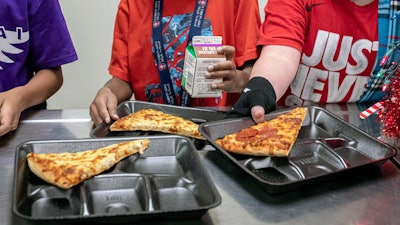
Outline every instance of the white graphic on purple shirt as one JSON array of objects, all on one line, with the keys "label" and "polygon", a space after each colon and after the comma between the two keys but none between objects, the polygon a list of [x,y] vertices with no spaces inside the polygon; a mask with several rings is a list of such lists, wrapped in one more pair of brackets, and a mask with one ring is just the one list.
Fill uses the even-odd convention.
[{"label": "white graphic on purple shirt", "polygon": [[[14,46],[15,44],[19,44],[27,42],[29,39],[29,32],[23,32],[21,27],[17,27],[15,31],[5,30],[4,26],[0,26],[0,62],[9,63],[15,63],[13,62],[15,61],[4,53],[13,54],[19,54],[23,52],[24,51]],[[0,70],[3,70],[3,67],[0,66]]]}]

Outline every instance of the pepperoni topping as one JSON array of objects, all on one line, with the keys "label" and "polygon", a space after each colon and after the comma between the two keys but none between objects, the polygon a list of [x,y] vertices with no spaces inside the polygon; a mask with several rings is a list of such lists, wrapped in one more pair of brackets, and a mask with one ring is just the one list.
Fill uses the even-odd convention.
[{"label": "pepperoni topping", "polygon": [[278,130],[276,128],[272,128],[268,126],[265,126],[259,131],[260,135],[260,139],[278,138],[280,138],[280,135],[276,134],[278,133]]},{"label": "pepperoni topping", "polygon": [[257,130],[253,128],[246,128],[237,133],[236,138],[237,141],[245,141],[250,139],[258,134],[258,130]]}]

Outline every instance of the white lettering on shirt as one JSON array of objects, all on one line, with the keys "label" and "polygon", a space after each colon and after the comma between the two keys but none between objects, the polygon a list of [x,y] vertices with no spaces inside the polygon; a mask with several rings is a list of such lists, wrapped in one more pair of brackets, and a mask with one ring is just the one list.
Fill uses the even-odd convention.
[{"label": "white lettering on shirt", "polygon": [[[329,103],[345,101],[344,100],[351,102],[357,101],[361,96],[370,77],[371,71],[366,71],[369,62],[366,54],[370,54],[377,51],[378,47],[378,42],[365,39],[355,40],[350,36],[341,36],[335,33],[319,30],[316,37],[311,55],[302,54],[301,63],[299,66],[296,76],[290,86],[292,97],[286,98],[285,103],[289,105],[301,101],[305,101],[320,102],[324,95],[324,101]],[[301,99],[295,99],[296,96]]]}]

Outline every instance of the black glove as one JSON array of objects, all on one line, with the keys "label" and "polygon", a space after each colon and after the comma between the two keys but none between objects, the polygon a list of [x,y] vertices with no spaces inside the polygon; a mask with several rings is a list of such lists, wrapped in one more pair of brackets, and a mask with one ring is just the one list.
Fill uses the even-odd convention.
[{"label": "black glove", "polygon": [[226,118],[243,117],[247,116],[251,116],[251,108],[258,105],[263,107],[266,113],[272,112],[276,107],[276,95],[274,90],[270,82],[266,79],[262,77],[254,77],[248,81],[247,85],[243,90],[238,100],[234,105],[231,111],[227,114]]}]

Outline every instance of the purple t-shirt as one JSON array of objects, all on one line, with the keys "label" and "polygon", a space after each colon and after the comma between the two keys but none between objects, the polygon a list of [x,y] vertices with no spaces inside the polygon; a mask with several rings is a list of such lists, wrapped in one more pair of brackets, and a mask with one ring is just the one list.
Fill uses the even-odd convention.
[{"label": "purple t-shirt", "polygon": [[56,67],[77,60],[77,56],[63,16],[60,7],[58,0],[0,0],[0,92],[6,91],[15,87],[26,84],[33,76],[35,71],[46,68]]}]

